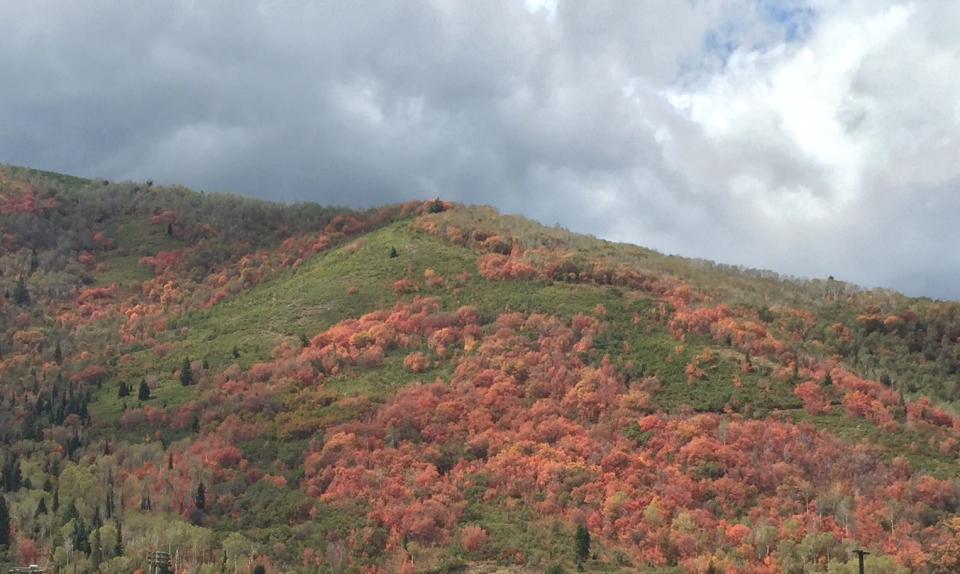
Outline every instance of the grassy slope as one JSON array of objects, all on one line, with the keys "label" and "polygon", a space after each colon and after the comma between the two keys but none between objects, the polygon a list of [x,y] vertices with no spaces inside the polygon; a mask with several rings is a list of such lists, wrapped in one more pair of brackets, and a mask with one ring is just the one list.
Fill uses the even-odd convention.
[{"label": "grassy slope", "polygon": [[[450,245],[413,229],[408,222],[399,222],[322,255],[272,281],[256,287],[209,310],[189,314],[171,323],[171,333],[186,333],[172,341],[175,350],[160,359],[150,350],[135,351],[132,362],[121,369],[114,384],[107,384],[92,412],[103,420],[114,420],[123,410],[113,391],[120,378],[130,381],[156,374],[162,385],[154,394],[158,402],[171,406],[187,401],[195,390],[179,386],[172,374],[185,356],[207,359],[214,372],[236,361],[243,367],[269,358],[271,349],[283,339],[297,340],[300,335],[313,336],[337,322],[390,306],[413,295],[397,295],[392,288],[393,281],[406,277],[421,285],[420,295],[440,296],[444,308],[452,311],[462,305],[475,305],[487,321],[505,311],[540,312],[570,317],[578,313],[591,313],[599,303],[607,309],[608,331],[595,342],[595,361],[607,352],[623,364],[632,363],[631,378],[655,374],[663,385],[655,398],[660,407],[671,410],[687,405],[702,411],[723,411],[728,405],[750,416],[763,416],[777,409],[795,410],[800,406],[790,384],[766,376],[762,365],[748,376],[737,373],[737,353],[692,337],[678,350],[678,342],[653,320],[634,324],[634,315],[647,316],[652,300],[627,296],[617,288],[524,281],[489,281],[476,274],[476,254],[466,248]],[[402,356],[392,356],[378,369],[347,374],[331,384],[341,392],[366,396],[380,402],[412,379],[402,366]],[[836,416],[808,419],[841,437],[856,441],[867,439],[886,448],[892,455],[904,445],[863,420]],[[171,242],[152,227],[125,221],[123,235],[153,249]],[[908,456],[919,468],[940,473],[954,466],[931,449],[915,447]],[[705,368],[706,378],[690,384],[682,369],[706,347],[715,350],[719,360]],[[448,281],[444,289],[423,289],[423,272],[430,267]],[[587,238],[586,250],[598,251],[608,244]],[[454,279],[462,271],[472,274],[462,285]],[[391,248],[399,250],[396,259],[387,256]],[[233,357],[233,348],[240,350],[240,358]],[[739,374],[742,384],[733,384]],[[648,254],[637,252],[645,260]]]},{"label": "grassy slope", "polygon": [[[303,266],[209,310],[189,314],[177,320],[171,331],[186,334],[174,342],[174,351],[160,359],[151,351],[134,352],[133,361],[119,373],[129,381],[154,373],[163,381],[153,400],[171,406],[187,401],[197,389],[181,387],[171,374],[184,356],[208,359],[214,371],[236,361],[244,367],[269,357],[271,349],[283,339],[314,335],[341,320],[390,306],[413,295],[397,295],[392,288],[393,281],[406,276],[422,286],[423,272],[430,267],[447,280],[446,287],[419,293],[439,296],[445,309],[453,310],[464,304],[474,304],[488,320],[507,310],[548,313],[569,317],[577,313],[591,313],[599,303],[607,308],[608,331],[596,341],[597,352],[588,359],[597,361],[607,352],[623,364],[633,362],[632,378],[656,374],[663,386],[654,398],[659,406],[671,411],[689,405],[698,410],[722,412],[728,404],[750,416],[765,416],[775,409],[789,409],[796,418],[810,422],[851,441],[866,440],[883,448],[891,457],[905,453],[914,466],[943,476],[956,467],[930,448],[908,448],[903,439],[886,436],[868,422],[843,416],[809,417],[796,410],[799,405],[790,384],[767,378],[761,364],[756,374],[740,375],[737,369],[738,353],[695,338],[688,339],[678,353],[678,343],[654,319],[635,324],[634,315],[647,316],[653,301],[629,296],[615,288],[556,283],[485,280],[475,272],[476,254],[465,248],[450,245],[414,230],[408,222],[400,222],[316,258]],[[563,553],[570,533],[545,524],[532,533],[523,510],[506,511],[492,504],[474,503],[467,517],[491,533],[495,545],[505,553],[515,548],[542,564],[554,561],[571,565],[572,558]],[[373,370],[349,371],[327,383],[329,389],[342,395],[360,395],[380,403],[401,387],[417,379],[449,378],[450,370],[443,367],[415,376],[402,367],[402,353],[390,353],[382,366]],[[93,408],[94,416],[103,421],[115,420],[122,411],[113,381],[106,384]],[[682,370],[692,357],[710,346],[719,356],[703,380],[690,383]],[[254,462],[259,450],[274,455],[277,448],[292,451],[291,463],[303,447],[302,439],[280,437],[244,447]],[[345,412],[336,404],[300,413],[316,419],[322,427],[349,419],[357,413]],[[262,536],[281,536],[288,527],[280,525],[263,530]],[[604,569],[616,562],[614,549],[605,549]],[[346,518],[337,514],[325,518],[334,528]],[[462,285],[453,278],[464,271],[472,274]],[[458,561],[455,550],[446,559],[452,567]],[[400,252],[397,258],[387,256],[393,246]],[[238,360],[231,355],[235,346],[242,353]],[[736,387],[732,381],[739,375],[743,383]]]}]

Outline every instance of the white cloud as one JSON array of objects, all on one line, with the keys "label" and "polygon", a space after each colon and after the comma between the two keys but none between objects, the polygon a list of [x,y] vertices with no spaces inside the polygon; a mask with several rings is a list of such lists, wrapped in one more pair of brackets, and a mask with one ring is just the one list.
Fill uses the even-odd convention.
[{"label": "white cloud", "polygon": [[806,275],[829,275],[922,293],[960,297],[960,233],[954,221],[960,202],[960,57],[960,2],[876,0],[657,0],[448,2],[428,0],[389,4],[354,2],[317,4],[294,0],[131,5],[121,0],[99,0],[91,6],[40,0],[28,3],[0,3],[0,74],[9,88],[0,97],[0,160],[92,176],[145,178],[269,197],[367,205],[435,195],[501,207],[605,237],[634,241],[662,250]]}]

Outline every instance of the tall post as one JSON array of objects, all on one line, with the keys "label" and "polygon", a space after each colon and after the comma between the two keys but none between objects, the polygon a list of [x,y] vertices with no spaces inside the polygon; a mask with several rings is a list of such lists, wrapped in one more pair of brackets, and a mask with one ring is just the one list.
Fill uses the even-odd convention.
[{"label": "tall post", "polygon": [[865,574],[864,561],[864,556],[870,554],[870,553],[862,549],[858,549],[854,551],[858,556],[859,568],[859,574]]}]

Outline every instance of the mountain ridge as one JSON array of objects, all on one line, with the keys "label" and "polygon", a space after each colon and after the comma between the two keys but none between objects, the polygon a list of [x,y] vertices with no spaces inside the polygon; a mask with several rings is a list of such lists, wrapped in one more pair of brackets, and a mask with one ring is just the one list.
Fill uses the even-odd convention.
[{"label": "mountain ridge", "polygon": [[[947,571],[957,532],[960,330],[957,305],[824,280],[797,280],[666,255],[539,225],[523,218],[435,200],[361,211],[275,204],[142,183],[93,182],[5,167],[0,172],[0,221],[4,222],[0,362],[8,411],[1,419],[5,466],[31,478],[29,487],[5,473],[16,535],[9,557],[103,572],[143,568],[142,558],[102,544],[122,521],[128,541],[145,548],[157,539],[182,546],[194,570],[261,563],[276,571],[430,571],[513,563],[537,571],[575,568],[574,525],[590,527],[598,558],[585,560],[589,571],[793,571],[808,568],[847,572],[851,547],[868,546],[876,571]],[[39,502],[56,494],[76,507],[39,513]],[[71,558],[63,548],[70,539],[86,551]],[[88,504],[75,494],[84,483],[93,494]],[[867,486],[848,481],[851,470],[870,480]],[[169,534],[157,529],[164,519],[178,526]],[[825,456],[837,458],[836,469],[817,462]],[[530,521],[543,527],[535,534],[522,529]]]}]

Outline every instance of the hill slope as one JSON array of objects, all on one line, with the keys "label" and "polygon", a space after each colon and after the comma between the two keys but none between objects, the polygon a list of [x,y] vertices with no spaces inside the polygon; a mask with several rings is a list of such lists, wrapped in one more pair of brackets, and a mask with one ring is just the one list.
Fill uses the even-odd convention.
[{"label": "hill slope", "polygon": [[587,571],[851,572],[850,550],[865,546],[873,572],[954,572],[960,540],[958,462],[960,451],[960,325],[956,305],[858,288],[832,280],[798,280],[662,255],[642,248],[600,241],[483,208],[428,201],[360,212],[307,205],[286,206],[142,183],[97,182],[4,166],[0,170],[0,374],[3,487],[11,530],[0,562],[49,564],[86,571],[123,572],[146,568],[145,552],[176,547],[185,571],[213,572],[259,565],[278,572],[497,570],[574,571],[585,532],[591,547],[582,560]]}]

